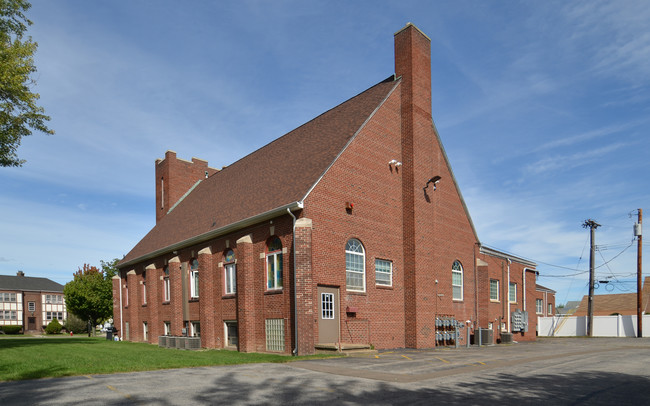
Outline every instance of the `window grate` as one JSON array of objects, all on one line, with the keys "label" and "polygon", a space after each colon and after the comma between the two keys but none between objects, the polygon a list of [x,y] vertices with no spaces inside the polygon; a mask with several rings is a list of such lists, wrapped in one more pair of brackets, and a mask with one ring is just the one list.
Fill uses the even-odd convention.
[{"label": "window grate", "polygon": [[284,351],[284,319],[266,319],[266,347],[267,351]]}]

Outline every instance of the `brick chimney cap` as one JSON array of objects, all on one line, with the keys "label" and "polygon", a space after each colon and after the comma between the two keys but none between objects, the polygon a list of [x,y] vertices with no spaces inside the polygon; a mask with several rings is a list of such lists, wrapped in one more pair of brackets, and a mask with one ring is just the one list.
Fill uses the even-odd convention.
[{"label": "brick chimney cap", "polygon": [[428,40],[431,42],[431,41],[430,37],[423,32],[416,26],[413,23],[409,22],[405,25],[405,26],[394,34],[395,37],[403,31],[411,27],[412,27],[416,30],[423,36]]}]

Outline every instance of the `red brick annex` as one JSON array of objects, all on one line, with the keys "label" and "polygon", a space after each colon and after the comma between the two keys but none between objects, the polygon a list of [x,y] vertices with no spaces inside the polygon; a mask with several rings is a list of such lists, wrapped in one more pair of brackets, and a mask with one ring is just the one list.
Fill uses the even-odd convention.
[{"label": "red brick annex", "polygon": [[[113,279],[114,321],[121,339],[157,343],[160,336],[198,336],[203,348],[230,348],[245,352],[314,353],[317,349],[356,346],[428,348],[444,345],[465,344],[467,327],[472,334],[478,328],[492,329],[494,342],[511,332],[515,340],[535,340],[536,310],[536,270],[532,262],[481,245],[432,119],[430,39],[410,23],[395,34],[395,74],[221,170],[210,168],[207,162],[193,158],[191,162],[178,159],[172,150],[156,163],[156,225],[119,263],[120,274]],[[458,326],[462,339],[453,334]]]}]

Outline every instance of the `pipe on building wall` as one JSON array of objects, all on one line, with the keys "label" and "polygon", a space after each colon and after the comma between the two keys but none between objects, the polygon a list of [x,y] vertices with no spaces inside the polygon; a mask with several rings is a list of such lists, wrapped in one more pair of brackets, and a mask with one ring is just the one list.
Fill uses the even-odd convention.
[{"label": "pipe on building wall", "polygon": [[287,208],[287,212],[292,218],[293,223],[292,230],[292,239],[293,261],[293,285],[294,307],[294,348],[292,352],[293,355],[296,356],[298,351],[298,323],[297,300],[296,277],[296,251],[295,244],[296,218],[291,212],[290,208]]},{"label": "pipe on building wall", "polygon": [[522,277],[523,283],[522,281],[523,286],[522,297],[523,304],[522,305],[523,309],[522,309],[525,313],[526,309],[526,276],[525,271],[526,273],[526,268],[524,267],[522,271]]},{"label": "pipe on building wall", "polygon": [[120,296],[120,331],[119,338],[120,336],[120,341],[123,341],[123,311],[122,292],[123,288],[122,283],[122,273],[120,270],[120,284],[119,288]]},{"label": "pipe on building wall", "polygon": [[[510,287],[510,268],[511,260],[508,258],[506,258],[507,268],[507,290],[508,294],[506,299],[507,307],[506,305],[507,311],[507,332],[511,332],[510,321],[510,299],[509,294],[510,290],[509,285]],[[516,301],[516,296],[515,299]]]}]

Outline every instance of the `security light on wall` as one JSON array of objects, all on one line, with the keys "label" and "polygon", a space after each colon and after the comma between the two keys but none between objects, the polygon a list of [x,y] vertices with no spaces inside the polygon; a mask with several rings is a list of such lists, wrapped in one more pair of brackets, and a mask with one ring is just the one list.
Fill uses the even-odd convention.
[{"label": "security light on wall", "polygon": [[437,187],[437,185],[441,179],[441,177],[439,176],[434,176],[428,180],[424,188],[422,189],[426,191],[430,184],[433,184],[433,190],[435,191]]}]

